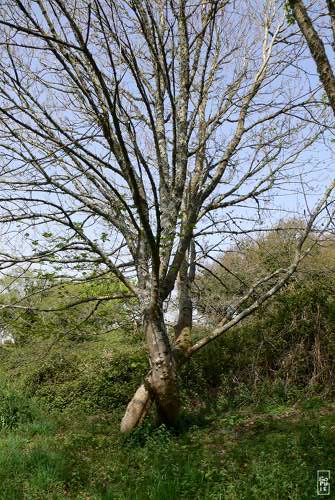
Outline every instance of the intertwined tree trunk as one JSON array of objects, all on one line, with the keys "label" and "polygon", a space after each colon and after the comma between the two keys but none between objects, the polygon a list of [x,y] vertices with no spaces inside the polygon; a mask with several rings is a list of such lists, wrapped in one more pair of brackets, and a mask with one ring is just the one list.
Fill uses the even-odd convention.
[{"label": "intertwined tree trunk", "polygon": [[167,424],[174,424],[178,416],[180,406],[177,382],[175,359],[171,348],[168,336],[161,306],[144,311],[144,330],[148,347],[151,372],[150,375],[149,389],[151,396],[156,401],[158,414],[161,421]]}]

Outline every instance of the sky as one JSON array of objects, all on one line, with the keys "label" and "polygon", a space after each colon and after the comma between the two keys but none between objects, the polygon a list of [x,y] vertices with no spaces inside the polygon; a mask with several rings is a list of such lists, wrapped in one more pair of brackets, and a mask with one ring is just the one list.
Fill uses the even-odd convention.
[{"label": "sky", "polygon": [[[289,185],[277,190],[266,204],[265,208],[261,213],[259,229],[266,228],[284,218],[299,215],[304,216],[317,201],[332,176],[333,154],[332,132],[330,128],[325,136],[301,154],[294,167],[289,165],[290,175],[294,168],[296,172],[294,179]],[[11,245],[26,251],[30,250],[29,242],[34,240],[45,241],[39,234],[46,231],[54,231],[54,224],[48,224],[40,231],[37,226],[27,229],[21,226],[21,234],[17,236],[10,234],[8,242],[1,241],[4,248],[11,249]],[[245,207],[237,207],[232,214],[227,216],[236,218],[230,226],[237,228],[240,223],[247,229],[253,227],[254,221],[246,222],[245,218],[257,217],[257,201],[251,200]],[[314,65],[306,50],[306,58],[300,64],[300,69],[306,77],[304,85],[313,87],[319,84]],[[88,229],[88,235],[92,237],[98,237],[106,228],[98,223]],[[223,251],[231,245],[235,237],[233,234],[231,238],[224,238],[215,251]],[[273,90],[276,94],[276,99],[280,99],[280,91],[284,99],[288,91],[284,78],[282,89],[273,86]],[[221,236],[213,236],[209,235],[207,239],[208,246],[215,246],[221,241]],[[73,119],[73,113],[68,110],[68,119]],[[251,150],[246,150],[246,162]],[[233,19],[234,28],[236,32],[236,19]],[[262,202],[262,195],[258,200]],[[250,233],[248,238],[253,237]],[[78,215],[77,220],[82,216]],[[226,77],[231,76],[227,73]]]}]

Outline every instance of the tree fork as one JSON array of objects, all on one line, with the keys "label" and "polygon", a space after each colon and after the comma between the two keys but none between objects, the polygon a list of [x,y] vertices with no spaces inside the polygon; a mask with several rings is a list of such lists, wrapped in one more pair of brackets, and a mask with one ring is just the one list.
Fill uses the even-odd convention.
[{"label": "tree fork", "polygon": [[[174,367],[174,376],[176,376],[176,370],[180,368],[187,360],[187,351],[192,347],[192,341],[191,337],[193,308],[190,288],[195,276],[195,245],[192,239],[188,254],[184,259],[178,275],[178,297],[179,309],[178,320],[175,329],[175,343],[171,351],[172,360]],[[145,379],[144,383],[138,388],[128,405],[120,426],[121,432],[129,432],[142,423],[144,419],[149,413],[154,398],[157,402],[159,416],[168,423],[175,423],[167,421],[166,415],[160,415],[160,403],[159,396],[155,397],[153,374],[153,370],[151,370]],[[178,409],[172,409],[173,413],[177,418],[179,411],[179,400],[174,402],[172,406],[178,404]],[[152,332],[146,331],[147,340],[152,346]],[[163,316],[160,321],[164,326],[165,334],[167,338]],[[178,398],[178,389],[176,386],[176,395]],[[155,351],[152,356],[155,357]]]}]

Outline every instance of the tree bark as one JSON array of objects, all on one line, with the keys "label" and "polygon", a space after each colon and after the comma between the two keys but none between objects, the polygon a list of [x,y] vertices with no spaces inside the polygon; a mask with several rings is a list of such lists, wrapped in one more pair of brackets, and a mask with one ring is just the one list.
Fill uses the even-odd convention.
[{"label": "tree bark", "polygon": [[139,387],[128,405],[124,416],[121,422],[121,432],[129,432],[141,423],[149,411],[152,402],[155,401],[159,420],[164,423],[170,426],[175,424],[179,414],[180,407],[179,392],[176,374],[176,364],[167,333],[161,306],[146,309],[144,316],[144,328],[149,354],[150,368],[150,372],[147,376],[144,383]]},{"label": "tree bark", "polygon": [[180,406],[178,388],[176,374],[176,367],[174,358],[167,333],[163,315],[162,306],[150,308],[144,312],[144,330],[147,342],[151,370],[151,374],[147,381],[149,391],[156,403],[158,415],[161,421],[169,425],[173,425],[178,417]]},{"label": "tree bark", "polygon": [[175,342],[174,351],[177,353],[182,355],[188,351],[192,344],[191,331],[192,333],[193,311],[193,307],[191,293],[191,286],[195,276],[195,248],[194,241],[191,240],[189,251],[185,257],[179,271],[178,280],[178,304],[179,310],[177,323],[175,327]]},{"label": "tree bark", "polygon": [[324,44],[313,25],[313,23],[302,0],[289,0],[289,5],[292,11],[292,13],[307,43],[313,58],[314,59],[321,82],[326,93],[333,111],[335,115],[335,77],[330,63],[328,58]]},{"label": "tree bark", "polygon": [[132,431],[136,427],[141,424],[144,419],[147,415],[151,406],[152,400],[148,389],[143,383],[137,390],[128,405],[124,416],[122,419],[120,427],[121,432],[126,433]]}]

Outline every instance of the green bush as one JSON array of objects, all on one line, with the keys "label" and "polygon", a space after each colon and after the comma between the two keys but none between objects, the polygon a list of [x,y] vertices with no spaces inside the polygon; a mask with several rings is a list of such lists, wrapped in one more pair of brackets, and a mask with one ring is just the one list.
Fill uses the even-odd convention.
[{"label": "green bush", "polygon": [[[315,245],[312,252],[303,262],[291,281],[277,294],[254,314],[201,351],[183,370],[182,377],[186,386],[186,393],[217,392],[222,401],[227,398],[237,404],[248,404],[252,401],[260,402],[269,397],[287,399],[301,398],[303,394],[329,396],[334,394],[335,340],[335,240],[329,237],[322,245]],[[241,283],[253,283],[256,279],[290,263],[295,247],[298,221],[288,221],[286,226],[293,228],[286,231],[275,231],[251,243],[247,241],[223,255],[221,260],[224,265],[213,264],[211,272],[217,274],[226,287],[221,288],[211,274],[204,272],[198,278],[201,294],[193,297],[197,306],[207,317],[209,328],[220,321],[227,305],[232,304],[246,292]]]},{"label": "green bush", "polygon": [[0,430],[10,430],[15,428],[24,423],[31,422],[34,417],[34,410],[31,403],[28,399],[23,396],[3,387],[0,391]]},{"label": "green bush", "polygon": [[147,364],[142,352],[133,350],[133,352],[115,354],[110,358],[96,357],[87,365],[75,354],[58,353],[49,357],[45,363],[35,369],[26,377],[25,388],[28,393],[44,401],[50,408],[60,410],[79,408],[87,412],[103,411],[107,412],[126,404],[131,397],[133,392],[141,381],[147,369]]}]

